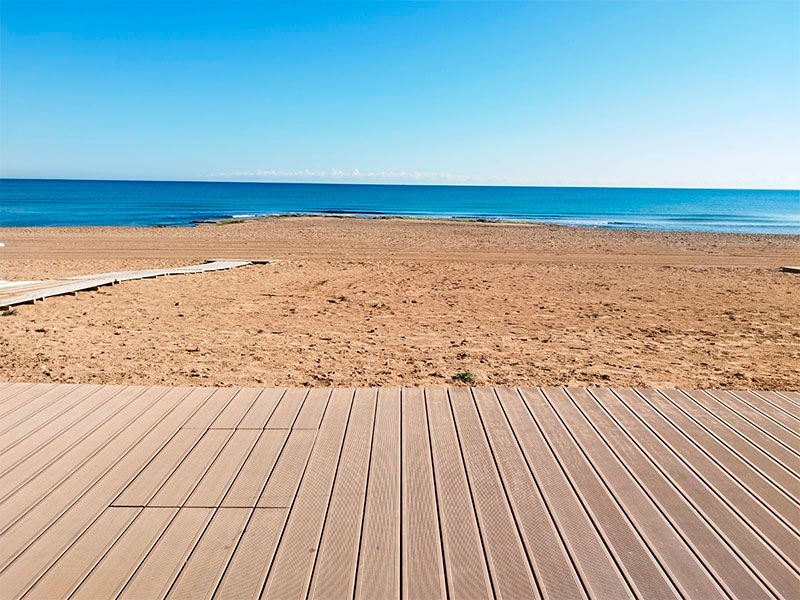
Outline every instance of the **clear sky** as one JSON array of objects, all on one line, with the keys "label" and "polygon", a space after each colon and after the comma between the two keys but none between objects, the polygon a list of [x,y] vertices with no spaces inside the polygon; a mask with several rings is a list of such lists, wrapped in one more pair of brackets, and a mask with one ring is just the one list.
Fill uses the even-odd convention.
[{"label": "clear sky", "polygon": [[800,188],[800,2],[701,2],[383,3],[153,2],[0,1],[0,177],[359,182],[688,187]]}]

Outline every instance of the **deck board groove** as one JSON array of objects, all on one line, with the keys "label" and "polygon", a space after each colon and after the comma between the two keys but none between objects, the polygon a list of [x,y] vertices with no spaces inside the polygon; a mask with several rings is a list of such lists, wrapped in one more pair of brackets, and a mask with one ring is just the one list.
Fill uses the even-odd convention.
[{"label": "deck board groove", "polygon": [[[786,469],[761,450],[727,428],[682,394],[666,391],[662,394],[652,391],[642,391],[641,394],[677,427],[688,435],[690,442],[697,445],[768,506],[796,531],[800,531],[800,504],[790,490],[797,489],[797,475]],[[689,409],[684,413],[683,408]]]},{"label": "deck board groove", "polygon": [[0,599],[105,598],[387,598],[407,600],[434,598],[723,598],[796,598],[800,585],[800,396],[797,392],[640,390],[591,388],[173,388],[0,382]]},{"label": "deck board groove", "polygon": [[588,510],[581,492],[568,477],[564,469],[563,457],[559,457],[538,418],[536,398],[541,402],[546,401],[539,390],[524,389],[517,391],[504,391],[501,400],[519,439],[529,465],[534,474],[542,483],[543,489],[555,521],[559,525],[582,580],[590,596],[599,597],[632,598],[633,594],[615,559],[594,518],[591,506]]},{"label": "deck board groove", "polygon": [[712,506],[699,506],[691,501],[669,475],[662,470],[655,459],[652,446],[648,444],[649,438],[635,437],[625,424],[635,427],[637,422],[633,420],[618,397],[611,392],[603,390],[593,394],[604,412],[596,411],[592,417],[602,436],[614,446],[616,452],[642,488],[653,498],[657,498],[663,512],[728,594],[740,593],[749,598],[769,598],[769,594],[757,577],[728,545],[706,513]]},{"label": "deck board groove", "polygon": [[544,389],[544,397],[574,441],[574,447],[567,445],[576,458],[570,462],[570,467],[580,479],[580,486],[591,498],[595,516],[613,548],[637,549],[617,556],[641,597],[680,597],[674,586],[678,587],[684,595],[703,595],[710,598],[718,593],[704,568],[692,555],[666,519],[653,509],[652,503],[591,425],[586,415],[587,405],[594,406],[595,401],[586,390],[574,390]]},{"label": "deck board groove", "polygon": [[738,397],[747,401],[758,408],[761,413],[769,415],[774,420],[782,424],[792,432],[800,425],[800,418],[793,413],[793,407],[788,403],[784,397],[774,392],[763,392],[757,393],[750,391],[736,391],[735,393]]},{"label": "deck board groove", "polygon": [[707,392],[687,391],[686,394],[707,412],[741,439],[745,440],[749,445],[768,455],[771,459],[780,465],[787,471],[791,471],[791,467],[795,467],[800,459],[798,455],[774,437],[764,429],[748,420]]},{"label": "deck board groove", "polygon": [[731,411],[788,449],[795,454],[795,460],[800,460],[800,438],[796,434],[777,423],[770,417],[762,413],[729,392],[717,391],[708,391],[707,393]]},{"label": "deck board groove", "polygon": [[[740,516],[723,497],[703,480],[696,469],[680,461],[656,435],[637,419],[631,407],[622,402],[614,405],[613,415],[619,424],[624,427],[638,447],[649,457],[650,461],[672,485],[703,517],[708,524],[761,582],[782,590],[785,596],[800,588],[800,581],[786,564]],[[626,395],[636,400],[634,392],[627,391]],[[737,540],[737,544],[730,543],[732,539]]]},{"label": "deck board groove", "polygon": [[31,435],[3,453],[0,457],[1,464],[0,469],[0,476],[4,475],[21,463],[27,462],[26,470],[30,474],[33,467],[29,459],[36,455],[40,463],[47,464],[47,461],[56,458],[92,433],[99,427],[105,424],[114,416],[127,409],[134,401],[139,402],[147,388],[135,386],[125,388],[99,407],[59,431],[53,432],[43,432],[39,435]]},{"label": "deck board groove", "polygon": [[[113,443],[124,429],[139,426],[134,424],[141,418],[148,419],[158,415],[172,398],[179,399],[187,395],[185,391],[179,389],[168,392],[162,388],[150,388],[136,398],[141,402],[141,406],[130,403],[122,408],[115,414],[77,440],[63,435],[16,465],[0,477],[0,524],[6,523],[8,507],[7,502],[12,496],[16,496],[16,502],[22,507],[32,507],[31,500],[37,498],[44,498],[53,489],[81,469],[99,453]],[[162,403],[160,407],[153,406],[157,402]]]},{"label": "deck board groove", "polygon": [[495,582],[495,590],[497,598],[533,598],[539,595],[516,524],[507,501],[506,495],[480,421],[471,391],[467,388],[453,388],[450,393],[452,408],[466,469],[467,477],[471,484],[478,523],[484,535],[487,560]]}]

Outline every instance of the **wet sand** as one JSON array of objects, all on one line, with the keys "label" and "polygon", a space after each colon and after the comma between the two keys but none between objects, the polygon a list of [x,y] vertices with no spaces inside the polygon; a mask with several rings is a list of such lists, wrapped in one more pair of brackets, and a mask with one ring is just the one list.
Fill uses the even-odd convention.
[{"label": "wet sand", "polygon": [[0,279],[39,279],[117,270],[191,264],[209,258],[279,258],[281,262],[220,272],[136,281],[20,307],[0,320],[0,380],[203,385],[446,385],[459,373],[470,372],[479,385],[572,385],[800,389],[799,275],[778,272],[779,265],[800,263],[800,236],[786,236],[617,231],[529,225],[302,217],[184,228],[0,228]]}]

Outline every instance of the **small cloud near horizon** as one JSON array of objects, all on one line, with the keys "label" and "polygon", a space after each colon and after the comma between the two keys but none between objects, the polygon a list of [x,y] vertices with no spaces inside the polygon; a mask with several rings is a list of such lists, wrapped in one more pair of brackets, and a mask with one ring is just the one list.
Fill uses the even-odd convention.
[{"label": "small cloud near horizon", "polygon": [[361,171],[360,169],[344,170],[333,168],[329,170],[319,170],[303,169],[295,170],[273,169],[258,169],[251,171],[219,172],[212,175],[213,179],[221,179],[229,181],[300,182],[340,182],[363,183],[392,183],[396,184],[409,183],[470,184],[487,184],[500,185],[514,183],[509,177],[496,177],[480,178],[436,171],[427,172],[423,171],[393,171],[389,170],[375,171]]}]

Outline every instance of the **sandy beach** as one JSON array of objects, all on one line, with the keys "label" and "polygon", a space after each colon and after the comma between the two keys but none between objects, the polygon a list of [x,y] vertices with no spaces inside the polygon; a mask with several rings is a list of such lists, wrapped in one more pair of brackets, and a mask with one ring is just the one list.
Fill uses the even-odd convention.
[{"label": "sandy beach", "polygon": [[184,228],[0,228],[0,279],[31,280],[115,270],[191,264],[209,258],[280,258],[280,262],[211,273],[135,281],[21,307],[0,318],[0,380],[144,384],[369,386],[454,384],[456,374],[470,372],[476,384],[637,386],[784,389],[800,389],[800,324],[797,319],[800,276],[779,272],[779,265],[800,263],[800,238],[787,236],[620,231],[513,224],[464,223],[412,220],[296,217]]}]

